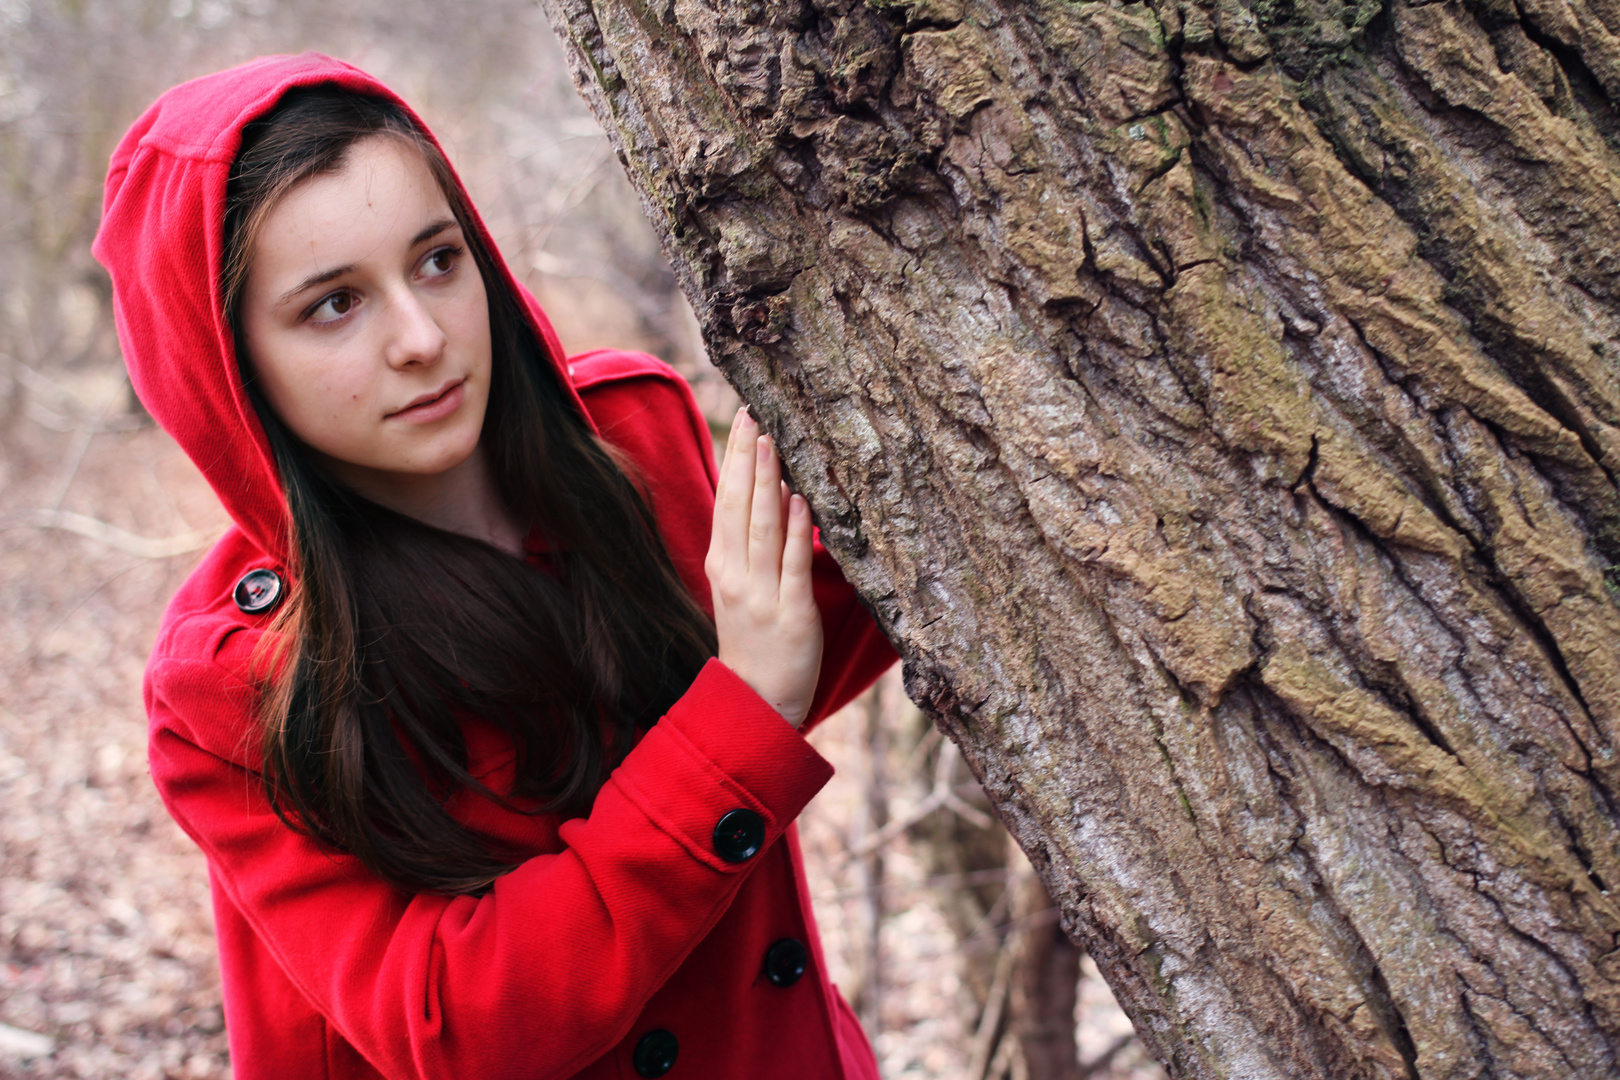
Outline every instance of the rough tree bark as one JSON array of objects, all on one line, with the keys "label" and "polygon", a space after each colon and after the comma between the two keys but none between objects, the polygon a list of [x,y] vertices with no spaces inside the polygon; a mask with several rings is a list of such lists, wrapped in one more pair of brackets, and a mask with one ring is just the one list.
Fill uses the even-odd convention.
[{"label": "rough tree bark", "polygon": [[1613,1077],[1620,1043],[1620,808],[1620,620],[1613,576],[1620,557],[1620,366],[1620,4],[1613,0],[1169,0],[1124,5],[1056,0],[544,0],[698,311],[712,355],[774,433],[828,543],[905,655],[908,691],[956,741],[1153,1050],[1177,1077]]}]

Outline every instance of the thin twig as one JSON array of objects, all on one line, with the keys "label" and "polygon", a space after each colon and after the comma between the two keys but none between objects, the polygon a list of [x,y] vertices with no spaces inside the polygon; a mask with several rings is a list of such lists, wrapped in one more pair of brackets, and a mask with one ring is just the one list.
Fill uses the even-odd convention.
[{"label": "thin twig", "polygon": [[665,314],[669,308],[655,295],[650,293],[626,274],[612,266],[559,256],[541,250],[531,260],[531,267],[552,278],[593,280],[606,285],[622,298],[626,299],[643,319],[653,319]]},{"label": "thin twig", "polygon": [[926,797],[876,831],[868,834],[852,845],[845,853],[840,867],[890,842],[900,834],[941,808],[947,808],[980,828],[988,828],[993,822],[989,816],[964,801],[955,791],[954,777],[955,767],[960,760],[960,751],[954,743],[946,742],[942,748],[936,766],[933,787]]},{"label": "thin twig", "polygon": [[[1045,923],[1056,923],[1059,917],[1057,909],[1046,910],[1002,923],[984,923],[984,930],[998,932],[1035,928]],[[908,954],[908,959],[914,962],[930,960],[947,953],[959,954],[965,952],[976,952],[988,943],[984,940],[975,940],[978,931],[958,945],[941,949],[922,949]]]},{"label": "thin twig", "polygon": [[49,377],[26,363],[8,354],[0,353],[0,363],[9,368],[19,383],[26,389],[36,395],[46,397],[57,403],[59,411],[76,411],[78,400],[76,396],[62,387]]},{"label": "thin twig", "polygon": [[944,736],[939,728],[930,726],[910,753],[900,771],[899,775],[909,777],[919,772],[922,762],[926,757],[939,743]]},{"label": "thin twig", "polygon": [[966,1080],[984,1080],[1001,1024],[1015,960],[1016,936],[1009,934],[1004,940],[998,954],[990,988],[975,1036]]},{"label": "thin twig", "polygon": [[1016,886],[1016,880],[1010,878],[1001,893],[968,934],[960,940],[957,949],[963,951],[973,950],[981,947],[990,934],[1002,931],[1005,927],[1001,921],[1010,910],[1013,891]]},{"label": "thin twig", "polygon": [[[1016,929],[1037,929],[1058,922],[1058,908],[1048,907],[1036,912],[1031,912],[1027,915],[1021,915],[990,927],[999,934]],[[977,949],[979,943],[969,938],[956,949]]]},{"label": "thin twig", "polygon": [[595,188],[601,179],[599,173],[611,160],[612,152],[611,144],[604,139],[592,152],[590,161],[577,175],[569,190],[564,196],[561,203],[540,227],[537,235],[525,237],[521,248],[543,254],[553,231],[572,209],[584,200]]},{"label": "thin twig", "polygon": [[1029,1065],[1021,1039],[1014,1038],[1009,1040],[1012,1050],[1010,1056],[1009,1080],[1031,1080]]},{"label": "thin twig", "polygon": [[964,801],[958,793],[955,781],[956,767],[961,761],[960,748],[954,743],[947,743],[941,750],[940,760],[936,765],[934,789],[942,793],[943,805],[979,828],[991,828],[995,823],[991,817]]},{"label": "thin twig", "polygon": [[1008,1032],[998,1042],[996,1052],[988,1068],[985,1080],[1006,1080],[1012,1070],[1016,1052],[1017,1040]]},{"label": "thin twig", "polygon": [[901,833],[925,818],[944,805],[944,798],[937,790],[875,832],[869,833],[850,847],[845,857],[845,862],[862,857],[890,842]]},{"label": "thin twig", "polygon": [[[946,886],[970,886],[1005,881],[1010,872],[1004,866],[990,869],[954,873],[931,876],[916,882],[888,880],[880,887],[887,891],[901,891],[938,888]],[[818,903],[834,903],[861,898],[867,891],[864,887],[833,892],[815,894],[812,899]]]},{"label": "thin twig", "polygon": [[1091,1063],[1082,1065],[1080,1071],[1080,1080],[1088,1080],[1093,1076],[1109,1070],[1113,1059],[1126,1047],[1132,1042],[1135,1037],[1134,1033],[1128,1033],[1118,1037],[1100,1056]]},{"label": "thin twig", "polygon": [[50,502],[51,510],[59,510],[73,487],[73,480],[79,473],[79,466],[84,465],[84,457],[91,447],[92,440],[96,439],[96,430],[105,423],[114,403],[123,395],[123,388],[128,380],[127,376],[118,382],[118,389],[109,394],[94,424],[86,424],[73,434],[73,449],[68,450],[68,464],[62,471],[62,478],[57,483],[57,493]]},{"label": "thin twig", "polygon": [[34,664],[39,657],[47,640],[64,624],[86,604],[110,584],[144,564],[140,562],[135,562],[106,577],[76,602],[48,628],[35,636],[24,653],[23,663],[26,667]]},{"label": "thin twig", "polygon": [[201,530],[160,538],[150,538],[137,535],[89,516],[57,509],[34,509],[0,519],[0,531],[23,527],[53,529],[71,532],[124,552],[146,559],[163,559],[197,550],[210,544],[220,535],[220,529]]},{"label": "thin twig", "polygon": [[90,428],[97,434],[137,431],[148,425],[141,417],[132,415],[116,416],[97,423],[54,410],[37,400],[30,398],[27,402],[27,418],[42,427],[58,433],[75,433]]}]

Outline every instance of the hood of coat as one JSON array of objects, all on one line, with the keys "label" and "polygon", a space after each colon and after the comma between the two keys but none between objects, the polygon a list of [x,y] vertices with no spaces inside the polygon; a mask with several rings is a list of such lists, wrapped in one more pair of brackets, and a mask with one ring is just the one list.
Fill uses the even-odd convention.
[{"label": "hood of coat", "polygon": [[[382,83],[349,64],[316,53],[267,57],[179,85],[163,94],[134,124],[111,156],[101,223],[92,251],[112,276],[118,337],[135,392],[155,420],[175,439],[207,479],[240,529],[277,564],[288,562],[289,521],[286,501],[264,432],[244,391],[231,332],[222,305],[223,216],[229,171],[240,146],[244,127],[271,111],[286,92],[298,87],[330,83],[400,104],[429,139],[434,138],[420,118]],[[472,223],[494,258],[493,276],[520,297],[563,385],[571,386],[559,340],[537,302],[514,278],[475,211]],[[574,405],[591,422],[575,394]]]}]

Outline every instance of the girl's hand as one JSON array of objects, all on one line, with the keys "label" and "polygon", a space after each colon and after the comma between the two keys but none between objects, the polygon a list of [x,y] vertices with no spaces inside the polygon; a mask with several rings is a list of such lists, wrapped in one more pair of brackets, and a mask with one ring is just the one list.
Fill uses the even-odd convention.
[{"label": "girl's hand", "polygon": [[720,471],[710,545],[705,566],[713,597],[720,660],[797,728],[806,719],[817,682],[822,650],[822,627],[811,586],[812,530],[808,505],[802,496],[788,492],[771,439],[763,435],[745,408],[736,417]]}]

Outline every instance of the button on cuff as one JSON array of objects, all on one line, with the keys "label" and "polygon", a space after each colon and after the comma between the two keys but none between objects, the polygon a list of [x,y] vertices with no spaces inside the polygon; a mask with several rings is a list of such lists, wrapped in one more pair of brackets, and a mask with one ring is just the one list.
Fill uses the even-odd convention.
[{"label": "button on cuff", "polygon": [[713,833],[713,845],[716,852],[722,859],[732,863],[741,863],[753,858],[764,846],[766,830],[763,818],[753,810],[738,808],[727,813],[718,820]]}]

